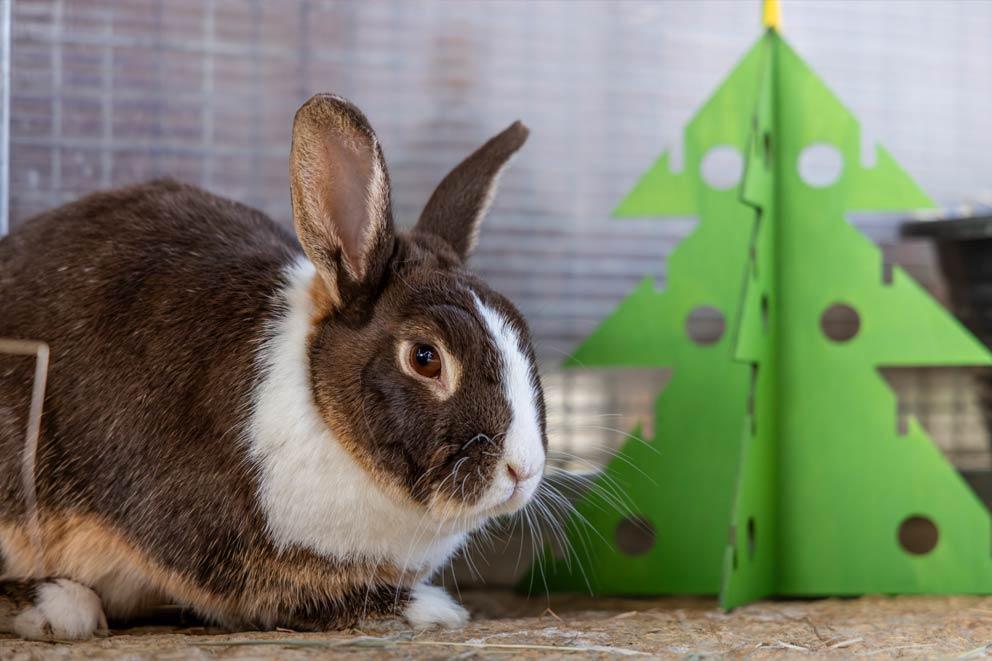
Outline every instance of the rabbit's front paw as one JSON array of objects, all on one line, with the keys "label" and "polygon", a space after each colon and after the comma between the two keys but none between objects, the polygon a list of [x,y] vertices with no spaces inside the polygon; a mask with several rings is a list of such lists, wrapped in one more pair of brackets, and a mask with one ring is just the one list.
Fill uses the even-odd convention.
[{"label": "rabbit's front paw", "polygon": [[35,588],[33,605],[20,612],[13,620],[13,631],[23,638],[34,640],[75,640],[88,638],[99,632],[106,632],[107,624],[100,599],[94,591],[76,582],[60,578],[39,583]]},{"label": "rabbit's front paw", "polygon": [[440,587],[423,584],[413,587],[410,601],[404,612],[404,617],[411,626],[416,629],[424,629],[438,626],[448,629],[463,627],[469,620],[468,612]]}]

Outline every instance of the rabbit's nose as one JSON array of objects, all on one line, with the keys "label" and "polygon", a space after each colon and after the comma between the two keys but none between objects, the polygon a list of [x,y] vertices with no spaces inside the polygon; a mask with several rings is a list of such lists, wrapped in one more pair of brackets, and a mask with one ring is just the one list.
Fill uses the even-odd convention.
[{"label": "rabbit's nose", "polygon": [[536,467],[530,466],[524,466],[507,463],[507,471],[511,479],[516,485],[527,481],[532,478],[537,474],[538,470]]}]

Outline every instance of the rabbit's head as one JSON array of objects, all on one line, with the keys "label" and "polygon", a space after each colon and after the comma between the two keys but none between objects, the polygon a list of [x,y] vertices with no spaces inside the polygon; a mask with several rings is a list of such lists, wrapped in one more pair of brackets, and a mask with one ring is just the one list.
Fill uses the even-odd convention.
[{"label": "rabbit's head", "polygon": [[490,140],[449,173],[434,192],[415,227],[406,234],[395,230],[391,210],[389,178],[380,145],[365,116],[350,103],[331,95],[317,95],[300,108],[295,118],[291,162],[292,199],[295,229],[306,254],[317,270],[310,295],[315,303],[308,355],[314,401],[323,419],[339,441],[380,486],[414,501],[439,518],[474,524],[494,515],[518,510],[533,497],[543,474],[547,444],[543,395],[526,323],[513,305],[465,269],[502,169],[527,138],[528,131],[519,121]]}]

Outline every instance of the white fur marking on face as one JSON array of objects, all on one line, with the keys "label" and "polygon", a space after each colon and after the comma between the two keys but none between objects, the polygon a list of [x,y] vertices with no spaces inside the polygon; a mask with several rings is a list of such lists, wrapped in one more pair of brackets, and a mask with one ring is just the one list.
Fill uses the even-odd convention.
[{"label": "white fur marking on face", "polygon": [[404,616],[408,623],[415,629],[425,629],[438,626],[448,629],[463,627],[469,620],[468,612],[458,604],[441,587],[425,584],[419,584],[413,588],[410,602],[404,612]]},{"label": "white fur marking on face", "polygon": [[107,631],[107,624],[99,597],[90,589],[78,583],[65,579],[56,579],[50,582],[42,584],[38,589],[34,606],[23,611],[13,619],[13,631],[24,639],[41,640],[53,639],[74,640],[89,638],[99,630]]},{"label": "white fur marking on face", "polygon": [[[495,310],[485,305],[475,296],[476,305],[501,356],[505,371],[503,375],[504,391],[512,410],[512,419],[504,441],[504,463],[510,465],[522,477],[526,477],[519,486],[520,492],[513,498],[515,509],[527,502],[539,484],[545,463],[545,456],[537,407],[537,393],[530,379],[530,362],[523,352],[518,335],[508,320]],[[501,494],[505,494],[508,484],[512,489],[512,480],[501,471],[493,482],[489,495],[484,496],[480,504],[490,505],[490,499],[499,499]]]},{"label": "white fur marking on face", "polygon": [[400,568],[434,570],[459,548],[465,539],[466,531],[430,516],[426,510],[385,492],[331,432],[315,406],[311,384],[308,351],[313,303],[308,292],[315,272],[311,262],[302,259],[288,270],[289,284],[282,293],[287,310],[284,316],[273,322],[272,335],[258,355],[264,375],[256,393],[248,440],[249,452],[259,471],[259,497],[273,542],[282,549],[298,544],[325,557],[395,562]]}]

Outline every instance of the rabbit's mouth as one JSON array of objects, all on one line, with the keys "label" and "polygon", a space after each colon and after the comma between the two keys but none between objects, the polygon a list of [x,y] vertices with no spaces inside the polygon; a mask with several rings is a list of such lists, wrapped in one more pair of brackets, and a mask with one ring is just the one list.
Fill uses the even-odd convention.
[{"label": "rabbit's mouth", "polygon": [[435,493],[428,503],[428,508],[437,519],[456,521],[465,525],[467,529],[476,528],[492,518],[512,514],[525,508],[536,496],[543,478],[543,461],[540,469],[522,479],[511,477],[512,473],[498,474],[483,492],[480,498],[471,504],[452,498],[447,494]]},{"label": "rabbit's mouth", "polygon": [[536,476],[526,484],[519,484],[514,487],[512,493],[500,507],[505,508],[512,512],[523,508],[533,499],[536,493],[540,480],[540,476]]},{"label": "rabbit's mouth", "polygon": [[511,479],[507,482],[500,480],[493,485],[489,493],[479,502],[479,509],[488,517],[499,516],[513,513],[522,509],[534,498],[543,476],[538,472],[522,480]]}]

